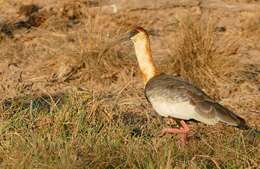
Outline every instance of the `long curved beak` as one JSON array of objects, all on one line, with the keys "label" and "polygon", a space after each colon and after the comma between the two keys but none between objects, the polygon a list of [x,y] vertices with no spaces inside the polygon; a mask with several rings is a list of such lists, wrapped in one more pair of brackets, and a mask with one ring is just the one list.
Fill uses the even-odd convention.
[{"label": "long curved beak", "polygon": [[[126,41],[131,40],[132,37],[139,33],[140,32],[135,29],[132,30],[122,35],[118,38],[111,42],[110,46],[115,45],[118,43],[121,43]],[[154,30],[149,30],[151,31],[147,31],[146,30],[147,34],[154,36],[158,36],[158,32],[157,34]]]},{"label": "long curved beak", "polygon": [[104,54],[105,53],[112,47],[120,43],[131,40],[131,37],[135,35],[134,34],[133,31],[129,31],[131,32],[128,32],[122,35],[118,38],[117,38],[111,42],[107,44],[103,50],[99,53],[99,57],[98,62],[99,63],[102,58],[102,57]]},{"label": "long curved beak", "polygon": [[[104,54],[105,53],[112,47],[120,43],[131,40],[131,36],[132,37],[139,33],[136,29],[134,29],[122,35],[118,38],[117,38],[105,46],[105,48],[99,53],[99,57],[98,62],[99,63],[102,58],[102,57]],[[155,36],[159,36],[153,32],[155,31],[148,31],[149,34]]]},{"label": "long curved beak", "polygon": [[121,43],[132,39],[130,38],[134,36],[138,33],[136,30],[131,30],[133,31],[130,31],[122,35],[117,39],[113,42],[116,43],[120,43],[121,41]]}]

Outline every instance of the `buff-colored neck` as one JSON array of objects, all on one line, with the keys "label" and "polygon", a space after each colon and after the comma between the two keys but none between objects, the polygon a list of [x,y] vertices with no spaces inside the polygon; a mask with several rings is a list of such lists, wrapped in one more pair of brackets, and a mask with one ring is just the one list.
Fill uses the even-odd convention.
[{"label": "buff-colored neck", "polygon": [[157,74],[157,70],[155,64],[154,64],[151,52],[150,44],[148,35],[144,34],[145,33],[141,33],[132,39],[134,43],[135,50],[138,63],[144,79],[145,84],[153,77]]}]

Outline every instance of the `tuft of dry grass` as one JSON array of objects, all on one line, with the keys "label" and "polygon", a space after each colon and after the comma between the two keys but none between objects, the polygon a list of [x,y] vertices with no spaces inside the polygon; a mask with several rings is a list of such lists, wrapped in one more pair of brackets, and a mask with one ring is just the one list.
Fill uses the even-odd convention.
[{"label": "tuft of dry grass", "polygon": [[184,22],[180,23],[180,26],[178,30],[178,36],[175,40],[175,44],[174,49],[176,51],[176,55],[174,55],[175,62],[176,62],[174,66],[178,74],[199,86],[205,89],[209,92],[220,92],[211,90],[216,89],[220,90],[221,86],[226,82],[224,81],[230,81],[224,75],[237,70],[239,66],[235,64],[236,60],[231,57],[236,54],[240,46],[240,39],[232,37],[219,38],[216,25],[216,21],[212,20],[205,22],[201,19],[187,18]]}]

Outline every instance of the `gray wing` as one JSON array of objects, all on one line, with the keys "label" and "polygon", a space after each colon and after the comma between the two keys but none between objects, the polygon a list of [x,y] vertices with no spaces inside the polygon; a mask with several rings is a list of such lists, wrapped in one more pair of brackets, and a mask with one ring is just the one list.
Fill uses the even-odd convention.
[{"label": "gray wing", "polygon": [[149,94],[162,94],[169,99],[172,99],[176,102],[180,102],[189,101],[195,108],[198,118],[197,120],[209,124],[213,121],[215,122],[220,121],[224,122],[224,123],[242,128],[247,128],[247,126],[244,119],[243,119],[228,109],[221,105],[216,102],[200,89],[197,87],[185,81],[174,76],[167,75],[159,75],[148,82],[146,86],[146,93],[148,101]]}]

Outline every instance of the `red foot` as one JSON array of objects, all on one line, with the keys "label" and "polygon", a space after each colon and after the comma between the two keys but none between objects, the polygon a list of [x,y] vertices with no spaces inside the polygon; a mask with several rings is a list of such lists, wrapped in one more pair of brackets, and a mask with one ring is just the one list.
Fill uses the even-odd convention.
[{"label": "red foot", "polygon": [[182,126],[178,129],[179,128],[163,128],[161,132],[160,136],[162,136],[168,133],[173,134],[180,134],[181,138],[181,144],[186,144],[187,142],[187,135],[190,130],[186,123],[183,120],[180,122]]}]

